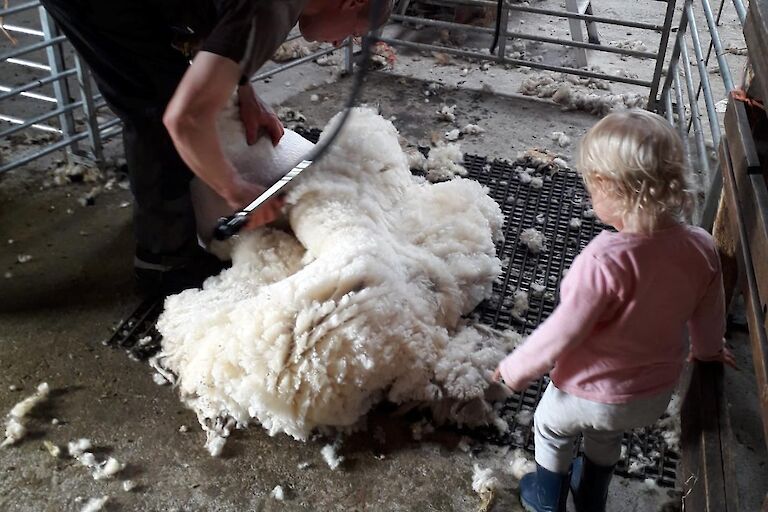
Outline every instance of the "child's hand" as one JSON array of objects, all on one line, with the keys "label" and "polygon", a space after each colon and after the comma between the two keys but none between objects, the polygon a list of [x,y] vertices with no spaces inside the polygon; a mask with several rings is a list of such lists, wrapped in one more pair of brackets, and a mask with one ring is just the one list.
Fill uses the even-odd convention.
[{"label": "child's hand", "polygon": [[[725,344],[725,340],[723,340],[723,347],[717,356],[706,360],[708,362],[720,362],[735,369],[739,369],[738,368],[735,357]],[[688,356],[688,362],[692,362],[697,359],[694,357],[692,351]]]},{"label": "child's hand", "polygon": [[720,358],[718,360],[724,364],[733,368],[738,369],[735,357],[731,351],[725,346],[724,346],[720,354]]},{"label": "child's hand", "polygon": [[501,374],[501,370],[499,365],[494,372],[492,377],[492,381],[499,383],[512,390],[518,392],[523,390],[526,386],[524,385],[520,386],[513,383],[509,383],[504,380]]}]

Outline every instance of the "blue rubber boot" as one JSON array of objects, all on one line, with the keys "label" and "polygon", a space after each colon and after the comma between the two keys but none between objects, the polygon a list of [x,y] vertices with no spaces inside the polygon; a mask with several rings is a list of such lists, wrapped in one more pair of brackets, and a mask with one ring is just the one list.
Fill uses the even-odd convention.
[{"label": "blue rubber boot", "polygon": [[569,486],[570,475],[552,472],[536,464],[536,473],[526,474],[520,481],[520,498],[523,508],[529,512],[565,512]]},{"label": "blue rubber boot", "polygon": [[605,512],[609,486],[615,466],[600,466],[589,460],[586,456],[582,455],[574,462],[570,484],[575,506],[577,512]]}]

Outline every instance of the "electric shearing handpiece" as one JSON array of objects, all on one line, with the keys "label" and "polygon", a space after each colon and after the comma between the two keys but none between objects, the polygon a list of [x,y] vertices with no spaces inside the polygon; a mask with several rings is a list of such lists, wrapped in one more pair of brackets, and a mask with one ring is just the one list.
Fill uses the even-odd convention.
[{"label": "electric shearing handpiece", "polygon": [[251,213],[268,200],[276,195],[291,181],[305,170],[312,164],[312,160],[303,160],[295,166],[277,182],[267,189],[249,204],[241,210],[230,216],[220,218],[214,232],[214,238],[217,240],[226,240],[239,232],[247,223]]}]

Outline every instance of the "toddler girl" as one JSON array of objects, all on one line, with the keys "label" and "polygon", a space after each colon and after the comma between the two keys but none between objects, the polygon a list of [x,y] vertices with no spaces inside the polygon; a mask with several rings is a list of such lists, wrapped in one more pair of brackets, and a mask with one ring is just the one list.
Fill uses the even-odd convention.
[{"label": "toddler girl", "polygon": [[[560,303],[551,316],[518,348],[501,362],[494,376],[518,392],[549,371],[551,379],[534,415],[536,473],[527,474],[520,482],[521,502],[527,511],[564,511],[570,485],[578,512],[604,512],[611,475],[619,458],[623,431],[653,424],[665,411],[689,350],[693,359],[734,364],[732,354],[724,347],[725,313],[720,264],[712,238],[705,230],[685,224],[692,202],[680,137],[662,117],[647,111],[633,110],[610,114],[595,125],[581,141],[578,164],[598,218],[619,232],[601,232],[576,259],[561,284]],[[584,456],[572,463],[575,441],[582,435]]]}]

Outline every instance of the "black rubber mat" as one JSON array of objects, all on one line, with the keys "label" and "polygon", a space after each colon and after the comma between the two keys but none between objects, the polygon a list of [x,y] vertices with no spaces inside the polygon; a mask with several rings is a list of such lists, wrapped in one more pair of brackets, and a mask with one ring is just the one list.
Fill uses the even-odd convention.
[{"label": "black rubber mat", "polygon": [[154,325],[163,309],[163,298],[150,298],[143,301],[133,313],[122,321],[106,344],[118,348],[123,348],[132,359],[145,360],[157,353],[160,349],[161,337]]},{"label": "black rubber mat", "polygon": [[[526,162],[491,160],[475,155],[465,155],[464,162],[469,177],[488,187],[489,194],[500,206],[505,217],[504,237],[497,245],[497,254],[502,260],[502,276],[494,283],[492,297],[479,305],[473,314],[481,323],[501,330],[511,328],[524,335],[529,334],[552,313],[559,299],[558,290],[561,278],[576,256],[598,233],[607,228],[590,215],[591,207],[585,189],[577,173],[568,169],[537,171],[526,167]],[[648,428],[625,434],[621,459],[615,473],[635,479],[652,479],[662,487],[675,487],[678,454],[667,448],[660,429]],[[532,421],[518,421],[521,411],[533,412],[548,383],[548,378],[544,377],[523,392],[514,395],[503,404],[499,412],[509,425],[509,430],[503,434],[496,428],[473,429],[462,433],[483,442],[533,451]],[[157,351],[160,338],[153,325],[162,308],[162,302],[147,301],[119,326],[109,344],[125,348],[133,358],[145,359]],[[520,233],[526,228],[535,228],[545,235],[545,250],[535,255],[519,242]],[[529,308],[525,314],[517,317],[511,313],[516,290],[528,293]],[[543,179],[540,189],[520,180],[521,174],[526,173]],[[296,129],[300,134],[316,143],[320,131]],[[533,282],[544,286],[538,293],[530,293]]]}]

